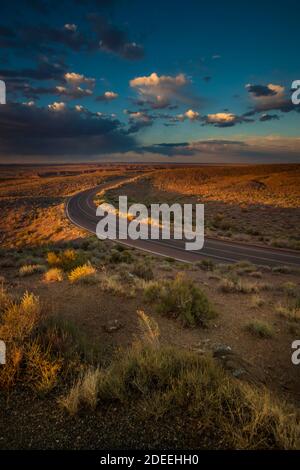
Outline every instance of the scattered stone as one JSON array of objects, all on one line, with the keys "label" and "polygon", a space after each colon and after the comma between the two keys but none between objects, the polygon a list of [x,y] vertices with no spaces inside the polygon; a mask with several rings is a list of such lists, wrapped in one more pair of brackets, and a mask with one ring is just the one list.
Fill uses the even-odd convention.
[{"label": "scattered stone", "polygon": [[237,369],[233,371],[232,370],[232,375],[237,378],[239,378],[243,375],[246,374],[246,370],[242,368],[238,369]]},{"label": "scattered stone", "polygon": [[260,385],[265,383],[266,376],[265,371],[261,370],[250,363],[234,352],[230,346],[224,345],[219,345],[213,349],[213,357],[220,363],[222,367],[230,373],[234,377],[238,379],[244,380],[251,384]]},{"label": "scattered stone", "polygon": [[108,333],[112,333],[116,331],[117,331],[123,327],[123,326],[119,320],[117,319],[111,321],[106,324],[102,325],[102,328]]},{"label": "scattered stone", "polygon": [[225,355],[231,352],[232,351],[231,347],[227,345],[220,344],[216,346],[215,347],[213,351],[215,357],[221,356],[225,354]]}]

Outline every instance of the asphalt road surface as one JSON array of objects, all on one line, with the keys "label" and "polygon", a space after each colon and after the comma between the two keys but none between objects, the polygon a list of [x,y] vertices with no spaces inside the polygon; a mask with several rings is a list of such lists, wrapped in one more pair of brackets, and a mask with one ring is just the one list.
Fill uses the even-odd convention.
[{"label": "asphalt road surface", "polygon": [[[205,238],[204,247],[198,251],[185,251],[183,240],[117,240],[117,242],[132,247],[158,255],[166,257],[171,257],[177,260],[190,263],[198,262],[205,258],[210,258],[220,263],[232,263],[246,260],[258,265],[278,266],[281,265],[300,268],[300,253],[294,251],[260,247],[259,246],[219,240],[211,238]],[[76,225],[92,233],[96,233],[96,226],[100,219],[96,214],[96,207],[93,201],[95,195],[103,189],[108,189],[115,185],[118,181],[112,181],[102,184],[94,188],[80,192],[69,198],[66,205],[66,214],[70,221]]]}]

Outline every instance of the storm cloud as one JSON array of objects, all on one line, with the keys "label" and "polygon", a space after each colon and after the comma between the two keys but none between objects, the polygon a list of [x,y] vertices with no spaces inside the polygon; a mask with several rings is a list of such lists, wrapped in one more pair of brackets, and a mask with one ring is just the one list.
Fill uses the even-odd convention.
[{"label": "storm cloud", "polygon": [[38,156],[42,157],[54,155],[61,156],[87,157],[91,155],[116,152],[122,153],[135,148],[135,140],[125,132],[121,123],[117,120],[104,117],[98,113],[92,113],[86,110],[70,109],[62,103],[54,103],[46,108],[16,104],[10,104],[0,107],[0,129],[1,157],[16,156]]}]

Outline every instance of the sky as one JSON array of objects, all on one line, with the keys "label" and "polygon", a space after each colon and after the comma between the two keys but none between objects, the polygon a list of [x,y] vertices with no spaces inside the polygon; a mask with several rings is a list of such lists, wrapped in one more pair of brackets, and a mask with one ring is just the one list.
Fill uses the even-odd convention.
[{"label": "sky", "polygon": [[131,0],[13,0],[1,6],[0,29],[0,78],[6,85],[6,104],[0,105],[0,163],[112,161],[230,163],[300,162],[300,105],[292,104],[292,82],[300,78],[298,45],[300,3],[293,0],[272,2],[263,0],[249,2],[216,0],[212,2],[165,0],[146,2]]}]

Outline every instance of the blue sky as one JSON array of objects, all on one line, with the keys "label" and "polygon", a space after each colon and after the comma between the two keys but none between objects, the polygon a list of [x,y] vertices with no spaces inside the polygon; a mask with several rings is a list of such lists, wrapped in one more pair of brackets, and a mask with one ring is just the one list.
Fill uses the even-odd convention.
[{"label": "blue sky", "polygon": [[19,0],[8,3],[0,20],[0,78],[6,82],[8,104],[0,107],[0,159],[4,161],[119,160],[230,161],[300,161],[299,125],[300,121],[299,107],[291,104],[291,82],[300,78],[299,61],[297,52],[300,7],[297,1],[274,2],[264,1],[241,2],[235,1],[200,2],[195,0],[177,1],[75,0],[55,1]]}]

